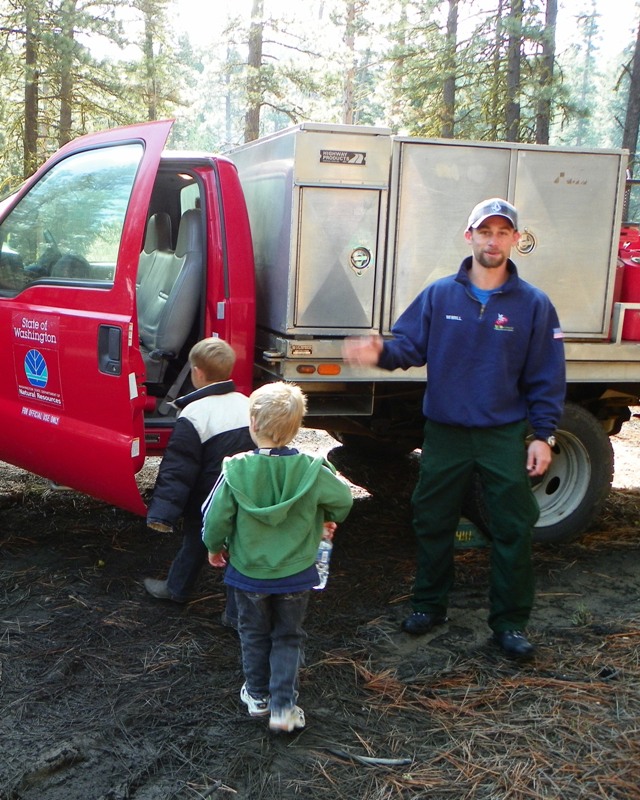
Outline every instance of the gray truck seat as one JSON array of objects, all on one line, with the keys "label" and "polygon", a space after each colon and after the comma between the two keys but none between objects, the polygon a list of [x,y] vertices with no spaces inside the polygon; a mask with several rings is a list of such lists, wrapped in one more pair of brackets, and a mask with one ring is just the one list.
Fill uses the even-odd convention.
[{"label": "gray truck seat", "polygon": [[181,219],[175,253],[166,253],[158,250],[153,263],[138,289],[138,319],[141,350],[145,364],[147,383],[158,383],[162,381],[169,361],[177,357],[189,334],[196,318],[200,302],[204,261],[202,247],[203,232],[202,225],[202,212],[197,209],[186,210]]},{"label": "gray truck seat", "polygon": [[[145,282],[152,268],[158,252],[173,253],[172,242],[172,229],[170,215],[164,212],[159,212],[151,216],[148,221],[144,245],[139,260],[136,281],[136,292],[140,295],[140,288]],[[141,300],[138,296],[138,305]]]}]

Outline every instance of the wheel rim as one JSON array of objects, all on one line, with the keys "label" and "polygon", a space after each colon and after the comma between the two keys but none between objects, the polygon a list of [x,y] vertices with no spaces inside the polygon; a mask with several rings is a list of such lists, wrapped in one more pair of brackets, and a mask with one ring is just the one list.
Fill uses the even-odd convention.
[{"label": "wheel rim", "polygon": [[540,528],[550,527],[569,516],[580,507],[589,489],[591,477],[591,463],[588,452],[579,439],[567,432],[557,432],[557,440],[553,452],[553,460],[547,472],[539,478],[532,480],[532,489],[540,509],[540,516],[535,527]]}]

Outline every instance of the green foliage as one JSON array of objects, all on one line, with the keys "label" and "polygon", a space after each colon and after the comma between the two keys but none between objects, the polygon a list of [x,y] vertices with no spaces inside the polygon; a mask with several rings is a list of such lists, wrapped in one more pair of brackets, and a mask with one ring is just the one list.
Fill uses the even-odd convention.
[{"label": "green foliage", "polygon": [[[35,163],[40,164],[64,142],[90,131],[149,118],[149,109],[154,108],[154,116],[169,115],[180,99],[180,81],[175,74],[175,66],[164,10],[169,0],[137,0],[132,4],[121,2],[80,2],[76,0],[0,0],[0,28],[4,33],[0,61],[1,113],[3,138],[0,154],[0,186],[10,187],[22,181],[24,141],[32,130],[36,145]],[[35,20],[36,69],[24,67],[28,14]],[[37,98],[35,119],[26,113],[25,94],[28,85]],[[156,25],[150,38],[144,24],[145,15]]]},{"label": "green foliage", "polygon": [[[396,107],[399,111],[397,125],[411,133],[427,136],[441,136],[446,113],[443,95],[444,79],[451,76],[455,81],[454,137],[497,141],[506,137],[505,112],[508,101],[507,86],[507,50],[509,38],[513,31],[513,20],[505,15],[482,15],[461,27],[453,51],[445,26],[449,1],[418,2],[413,0],[405,0],[403,7],[405,18],[401,28],[391,25],[390,39],[395,40],[389,55],[402,75],[402,81],[396,88]],[[521,30],[521,86],[519,98],[521,113],[518,140],[535,141],[535,119],[538,101],[549,92],[556,100],[559,96],[557,85],[541,86],[541,44],[544,33],[544,18],[537,4],[525,4]],[[460,1],[458,7],[461,12],[466,6]]]},{"label": "green foliage", "polygon": [[[19,184],[32,157],[39,165],[67,139],[102,128],[170,116],[177,118],[169,146],[222,151],[243,141],[247,111],[253,101],[259,111],[259,130],[262,135],[303,120],[388,126],[397,131],[425,136],[452,135],[464,139],[499,140],[507,136],[507,49],[514,22],[509,16],[510,0],[307,0],[276,14],[274,0],[263,0],[264,12],[258,21],[261,35],[258,64],[248,68],[250,19],[241,15],[249,5],[218,0],[214,23],[202,30],[181,30],[181,0],[0,0],[0,193]],[[574,28],[573,42],[557,54],[552,81],[545,81],[542,56],[546,0],[524,0],[520,22],[520,67],[518,137],[521,141],[535,141],[537,116],[544,101],[550,101],[552,143],[612,146],[620,143],[630,81],[621,65],[630,63],[633,43],[621,41],[620,53],[608,64],[600,56],[596,0],[584,0]],[[447,13],[457,4],[458,25],[455,39],[447,35]]]},{"label": "green foliage", "polygon": [[576,18],[576,39],[560,58],[560,66],[563,76],[562,89],[567,100],[566,111],[557,121],[555,129],[555,140],[562,144],[593,147],[621,147],[623,124],[628,91],[628,70],[633,54],[633,43],[621,41],[620,52],[611,59],[604,60],[600,53],[600,38],[598,32],[598,17],[592,5],[590,12],[581,14]]}]

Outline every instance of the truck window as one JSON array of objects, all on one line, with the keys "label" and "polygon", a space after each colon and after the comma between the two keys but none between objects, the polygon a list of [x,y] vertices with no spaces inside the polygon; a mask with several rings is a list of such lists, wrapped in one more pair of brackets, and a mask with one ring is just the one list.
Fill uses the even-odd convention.
[{"label": "truck window", "polygon": [[200,198],[200,189],[198,184],[195,180],[181,189],[180,196],[180,210],[182,216],[187,210],[200,207],[201,203]]},{"label": "truck window", "polygon": [[76,283],[97,282],[106,283],[106,289],[113,283],[124,220],[137,168],[143,153],[142,144],[126,144],[77,153],[56,164],[31,188],[0,226],[0,297],[12,297],[34,282]]}]

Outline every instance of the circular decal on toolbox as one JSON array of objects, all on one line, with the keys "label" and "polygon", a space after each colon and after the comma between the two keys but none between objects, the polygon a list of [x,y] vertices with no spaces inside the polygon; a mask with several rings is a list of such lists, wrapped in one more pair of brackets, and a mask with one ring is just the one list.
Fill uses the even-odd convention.
[{"label": "circular decal on toolbox", "polygon": [[516,245],[516,249],[520,255],[527,255],[534,251],[537,244],[537,241],[534,235],[526,229],[524,229]]},{"label": "circular decal on toolbox", "polygon": [[371,253],[366,247],[357,247],[351,252],[350,259],[351,266],[358,272],[359,272],[367,268],[371,263],[372,258]]},{"label": "circular decal on toolbox", "polygon": [[24,361],[24,368],[27,379],[31,385],[38,388],[42,388],[46,387],[48,380],[48,370],[46,362],[43,356],[38,350],[32,349],[27,352]]}]

